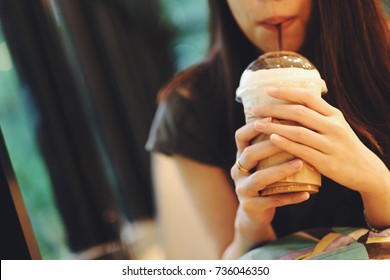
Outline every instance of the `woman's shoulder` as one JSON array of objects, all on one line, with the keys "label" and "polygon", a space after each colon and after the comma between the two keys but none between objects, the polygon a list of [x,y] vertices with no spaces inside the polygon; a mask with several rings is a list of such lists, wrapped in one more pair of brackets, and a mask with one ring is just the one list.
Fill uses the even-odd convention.
[{"label": "woman's shoulder", "polygon": [[186,69],[180,72],[173,77],[160,91],[158,97],[160,101],[173,98],[183,98],[194,101],[204,99],[202,98],[211,97],[215,91],[216,83],[215,85],[216,80],[213,77],[213,65],[208,62],[201,62]]},{"label": "woman's shoulder", "polygon": [[200,64],[180,73],[170,81],[160,94],[159,104],[150,132],[148,141],[146,147],[148,151],[158,151],[169,155],[176,154],[180,154],[192,159],[205,163],[213,165],[219,165],[222,163],[217,139],[221,128],[220,123],[219,105],[214,97],[216,95],[213,89],[214,85],[210,72],[209,66],[204,64]]}]

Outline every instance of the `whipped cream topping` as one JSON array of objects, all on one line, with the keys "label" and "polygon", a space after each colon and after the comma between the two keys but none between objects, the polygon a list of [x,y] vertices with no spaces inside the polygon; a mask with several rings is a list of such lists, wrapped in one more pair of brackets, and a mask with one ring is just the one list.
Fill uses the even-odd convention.
[{"label": "whipped cream topping", "polygon": [[237,99],[240,100],[241,95],[245,93],[245,89],[263,85],[265,87],[269,86],[285,85],[287,86],[294,83],[303,81],[316,84],[321,88],[321,93],[325,93],[327,89],[325,81],[321,79],[320,73],[316,70],[309,70],[298,68],[292,68],[283,68],[265,69],[253,71],[248,69],[244,71],[241,77],[239,87],[236,92]]}]

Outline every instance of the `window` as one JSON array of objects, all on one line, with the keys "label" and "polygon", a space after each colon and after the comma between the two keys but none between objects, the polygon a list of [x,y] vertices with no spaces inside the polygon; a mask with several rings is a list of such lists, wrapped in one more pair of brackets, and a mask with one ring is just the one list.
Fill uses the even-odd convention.
[{"label": "window", "polygon": [[[202,59],[208,45],[207,24],[207,0],[159,0],[164,11],[162,20],[160,10],[146,1],[127,1],[117,0],[92,2],[59,0],[28,1],[22,5],[17,1],[5,0],[8,11],[2,10],[3,31],[0,30],[0,123],[11,159],[43,259],[68,259],[83,250],[118,237],[117,224],[123,220],[151,215],[147,153],[143,148],[155,107],[155,97],[159,88],[177,71],[184,69]],[[163,22],[168,20],[175,30],[175,36],[172,44],[168,46],[170,34]],[[42,152],[42,129],[51,146]],[[155,71],[150,75],[144,75],[143,63]],[[72,210],[64,215],[64,203],[57,203],[65,196],[66,206]],[[52,147],[58,153],[48,159],[47,154]],[[12,40],[8,36],[8,47],[4,34],[11,34]],[[67,180],[58,186],[62,178]],[[80,151],[87,153],[81,158]]]}]

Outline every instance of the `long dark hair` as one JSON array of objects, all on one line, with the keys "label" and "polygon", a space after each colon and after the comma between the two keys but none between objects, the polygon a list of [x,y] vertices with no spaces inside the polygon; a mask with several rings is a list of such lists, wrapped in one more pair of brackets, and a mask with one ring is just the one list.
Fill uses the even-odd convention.
[{"label": "long dark hair", "polygon": [[314,44],[312,59],[317,65],[328,86],[330,94],[326,97],[329,102],[340,109],[351,126],[358,134],[367,140],[369,145],[384,159],[389,166],[390,130],[390,37],[384,11],[380,1],[370,0],[358,0],[352,5],[347,1],[334,1],[331,6],[327,0],[315,1],[315,13],[319,13],[317,22],[319,37]]},{"label": "long dark hair", "polygon": [[[347,121],[362,139],[369,146],[389,165],[390,133],[390,38],[384,10],[379,1],[373,0],[355,0],[352,6],[348,0],[333,1],[331,5],[329,0],[313,0],[313,9],[308,27],[306,39],[300,52],[311,60],[317,67],[328,86],[328,93],[325,97],[329,103],[339,108],[343,113]],[[207,71],[213,75],[213,84],[209,86],[220,95],[228,95],[225,99],[227,110],[227,118],[231,119],[234,114],[233,109],[234,93],[243,70],[260,53],[245,36],[236,23],[231,13],[226,0],[209,0],[210,18],[210,47],[206,59],[200,64],[177,75],[160,93],[161,99],[179,87],[191,87],[192,83],[196,83],[199,72]]]}]

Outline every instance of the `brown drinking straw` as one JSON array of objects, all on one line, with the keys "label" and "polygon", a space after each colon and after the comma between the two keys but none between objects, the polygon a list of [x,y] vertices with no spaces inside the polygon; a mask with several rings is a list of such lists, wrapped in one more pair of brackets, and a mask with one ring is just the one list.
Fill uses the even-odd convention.
[{"label": "brown drinking straw", "polygon": [[280,23],[276,25],[277,31],[277,50],[278,52],[282,50],[282,24]]}]

